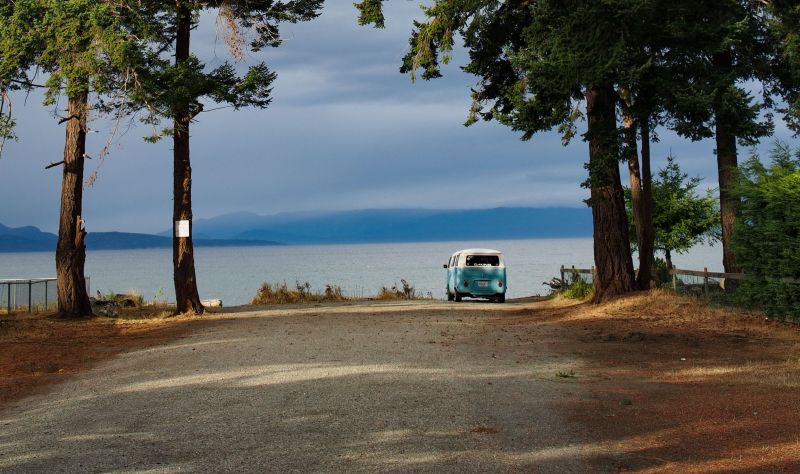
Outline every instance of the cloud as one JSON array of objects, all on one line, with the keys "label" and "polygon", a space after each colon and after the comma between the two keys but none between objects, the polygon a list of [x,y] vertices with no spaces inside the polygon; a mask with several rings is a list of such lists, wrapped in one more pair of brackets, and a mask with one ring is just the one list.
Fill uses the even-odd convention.
[{"label": "cloud", "polygon": [[[278,74],[271,106],[265,110],[222,110],[201,114],[192,126],[193,194],[195,218],[245,210],[261,213],[377,207],[483,208],[502,205],[581,206],[587,192],[579,186],[586,176],[587,145],[579,139],[563,148],[556,133],[539,134],[526,143],[519,140],[519,134],[494,123],[479,123],[467,128],[462,125],[470,104],[469,89],[476,79],[460,70],[466,55],[460,49],[440,80],[414,82],[397,71],[407,48],[412,18],[422,18],[416,2],[387,2],[387,28],[383,30],[357,26],[353,2],[328,2],[320,19],[308,23],[282,26],[283,46],[248,55],[240,70],[262,59]],[[170,139],[151,146],[140,139],[150,131],[141,125],[123,136],[100,168],[98,182],[84,193],[84,213],[91,231],[110,230],[156,232],[170,227],[172,207],[172,163]],[[45,164],[62,159],[64,130],[41,104],[41,97],[33,94],[22,107],[25,97],[15,97],[21,141],[9,144],[0,162],[0,198],[4,204],[0,222],[12,226],[34,224],[52,232],[57,229],[60,169],[44,170]],[[661,142],[653,146],[654,172],[672,149],[686,173],[705,176],[709,187],[716,182],[716,163],[711,139],[693,144],[661,129]],[[211,68],[230,58],[216,33],[214,14],[203,14],[201,27],[193,34],[193,49]],[[100,119],[91,125],[101,131],[89,137],[89,153],[95,156],[113,127]],[[97,161],[89,161],[86,174],[97,167]]]}]

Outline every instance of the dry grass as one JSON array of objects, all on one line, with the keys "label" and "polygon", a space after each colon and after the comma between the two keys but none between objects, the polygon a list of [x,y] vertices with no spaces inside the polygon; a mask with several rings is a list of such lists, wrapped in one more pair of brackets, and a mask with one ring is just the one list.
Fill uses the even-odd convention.
[{"label": "dry grass", "polygon": [[311,285],[307,282],[304,283],[296,282],[295,288],[290,288],[285,282],[281,284],[272,284],[265,282],[259,289],[256,295],[251,301],[252,305],[294,304],[303,303],[334,302],[346,301],[353,298],[344,295],[341,288],[335,285],[327,285],[324,291],[315,291],[311,289]]},{"label": "dry grass", "polygon": [[528,325],[550,331],[553,346],[569,354],[579,354],[585,366],[581,368],[582,382],[591,386],[591,398],[571,406],[572,419],[584,425],[590,438],[605,440],[614,458],[597,458],[598,471],[673,472],[800,472],[800,396],[800,325],[772,320],[757,312],[708,307],[698,300],[656,290],[629,295],[597,306],[560,297],[538,304],[529,314],[515,314],[513,318],[499,318],[494,324]]}]

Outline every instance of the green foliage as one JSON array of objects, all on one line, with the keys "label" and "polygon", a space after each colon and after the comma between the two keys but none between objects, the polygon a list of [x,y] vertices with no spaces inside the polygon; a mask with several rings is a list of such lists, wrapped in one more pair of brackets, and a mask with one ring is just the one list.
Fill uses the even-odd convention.
[{"label": "green foliage", "polygon": [[385,20],[382,9],[382,0],[365,0],[359,3],[354,3],[354,5],[359,11],[358,25],[372,25],[378,28],[385,28]]},{"label": "green foliage", "polygon": [[[704,241],[711,243],[719,240],[720,219],[717,199],[708,191],[705,196],[697,196],[696,189],[702,179],[698,177],[688,178],[687,174],[683,173],[671,154],[667,159],[667,165],[661,169],[652,184],[653,204],[652,214],[655,231],[655,249],[668,255],[672,252],[685,253],[692,247]],[[633,214],[630,190],[626,188],[625,194],[629,225],[629,235],[632,247],[636,248],[636,234],[632,216]]]},{"label": "green foliage", "polygon": [[[158,127],[162,120],[187,116],[191,118],[206,110],[206,102],[219,106],[266,108],[271,102],[272,85],[277,77],[264,62],[250,66],[244,75],[239,75],[235,66],[227,61],[210,71],[197,56],[191,56],[174,64],[162,63],[139,76],[140,93],[133,98],[137,103],[146,106],[150,113],[141,120],[154,127],[154,132],[145,140],[156,141],[174,132],[170,127]],[[279,24],[283,22],[293,23],[310,20],[318,16],[322,7],[323,0],[302,0],[286,1],[260,0],[248,2],[190,2],[192,28],[196,27],[203,10],[216,9],[223,20],[227,31],[226,42],[232,55],[238,60],[243,56],[245,37],[253,37],[249,44],[250,51],[256,52],[266,47],[278,47],[281,43]],[[175,28],[176,15],[174,3],[159,4],[160,19],[157,31],[172,32]],[[166,50],[174,48],[175,34],[163,35],[159,49]]]},{"label": "green foliage", "polygon": [[[163,38],[166,32],[152,26],[158,17],[152,9],[152,2],[98,2],[90,0],[21,0],[0,4],[0,92],[33,89],[37,73],[46,73],[44,104],[53,104],[63,95],[70,97],[90,90],[94,99],[93,109],[101,112],[121,114],[133,112],[150,70],[166,64],[149,46]],[[0,137],[10,138],[13,124],[8,108],[0,107]]]},{"label": "green foliage", "polygon": [[338,286],[328,284],[323,292],[316,291],[312,291],[311,286],[308,282],[302,283],[297,281],[294,288],[289,288],[286,282],[278,284],[263,283],[256,295],[250,302],[254,305],[279,304],[291,304],[321,302],[328,302],[345,301],[351,299],[343,294],[342,289]]},{"label": "green foliage", "polygon": [[775,90],[786,102],[786,107],[780,107],[779,111],[783,113],[788,126],[796,133],[800,133],[800,79],[800,3],[794,0],[773,0],[768,2],[767,9],[769,13],[769,33],[776,46],[776,73]]},{"label": "green foliage", "polygon": [[783,278],[800,279],[800,197],[800,150],[793,153],[788,145],[779,143],[772,153],[770,167],[764,166],[755,155],[750,158],[740,167],[740,177],[736,193],[741,197],[740,212],[734,241],[737,258],[744,272],[755,278],[743,281],[737,291],[737,298],[742,303],[762,308],[769,314],[800,318],[800,284],[784,282]]},{"label": "green foliage", "polygon": [[750,80],[771,81],[772,72],[769,64],[773,46],[765,32],[767,25],[760,4],[743,0],[720,0],[712,2],[699,2],[692,0],[675,0],[666,7],[661,25],[671,33],[664,54],[666,81],[660,92],[663,96],[671,117],[671,127],[681,135],[696,140],[714,136],[716,127],[723,126],[742,142],[753,144],[759,138],[773,133],[770,117],[761,117],[761,110],[771,102],[766,94],[760,104],[741,83]]},{"label": "green foliage", "polygon": [[593,290],[593,286],[582,279],[578,273],[571,274],[571,279],[569,283],[562,292],[564,296],[571,299],[584,299],[590,296]]}]

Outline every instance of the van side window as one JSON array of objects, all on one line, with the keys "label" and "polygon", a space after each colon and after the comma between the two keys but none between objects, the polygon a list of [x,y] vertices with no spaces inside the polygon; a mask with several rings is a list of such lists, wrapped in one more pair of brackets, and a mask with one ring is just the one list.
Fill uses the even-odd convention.
[{"label": "van side window", "polygon": [[466,266],[499,266],[499,255],[468,255],[466,258]]}]

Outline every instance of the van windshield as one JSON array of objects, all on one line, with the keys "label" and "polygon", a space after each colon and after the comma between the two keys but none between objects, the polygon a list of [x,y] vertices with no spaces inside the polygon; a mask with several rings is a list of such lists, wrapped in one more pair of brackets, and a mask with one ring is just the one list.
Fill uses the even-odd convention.
[{"label": "van windshield", "polygon": [[467,255],[466,258],[466,266],[499,266],[499,255]]}]

